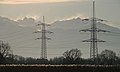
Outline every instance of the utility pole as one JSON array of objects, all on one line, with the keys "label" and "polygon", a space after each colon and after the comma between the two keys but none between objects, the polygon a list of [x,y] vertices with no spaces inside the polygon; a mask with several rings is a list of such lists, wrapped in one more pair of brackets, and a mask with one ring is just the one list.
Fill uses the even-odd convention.
[{"label": "utility pole", "polygon": [[2,43],[1,45],[1,39],[0,42],[0,52],[1,54],[1,49],[2,45],[1,47]]},{"label": "utility pole", "polygon": [[43,15],[43,23],[37,25],[37,26],[41,26],[41,31],[37,31],[33,33],[41,33],[42,35],[42,37],[35,39],[38,40],[36,39],[41,39],[41,59],[47,59],[47,46],[46,48],[47,44],[46,46],[46,40],[50,40],[52,38],[47,38],[46,35],[46,33],[54,33],[50,31],[48,31],[46,30],[46,26],[50,26],[50,25],[45,23],[45,17]]},{"label": "utility pole", "polygon": [[83,40],[83,42],[90,42],[90,58],[91,58],[95,59],[98,55],[98,42],[107,42],[102,40],[101,40],[97,38],[97,33],[100,32],[110,32],[105,30],[104,30],[97,28],[97,27],[96,23],[101,22],[106,20],[99,19],[95,17],[95,1],[93,1],[93,17],[89,19],[84,19],[81,21],[91,21],[91,28],[80,30],[81,33],[81,31],[86,32],[91,32],[91,38],[87,40]]},{"label": "utility pole", "polygon": [[3,42],[4,41],[0,40],[0,53],[2,53]]}]

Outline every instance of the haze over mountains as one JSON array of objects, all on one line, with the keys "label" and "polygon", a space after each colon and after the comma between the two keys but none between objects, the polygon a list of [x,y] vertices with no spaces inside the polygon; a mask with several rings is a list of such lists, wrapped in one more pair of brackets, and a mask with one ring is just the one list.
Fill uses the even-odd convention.
[{"label": "haze over mountains", "polygon": [[[48,58],[56,57],[57,56],[61,56],[63,52],[64,52],[71,49],[76,48],[80,49],[82,53],[82,57],[87,58],[89,57],[89,43],[83,43],[82,40],[90,39],[90,34],[89,32],[83,33],[85,32],[79,32],[79,30],[84,29],[90,28],[91,25],[90,22],[84,22],[79,18],[75,18],[70,20],[57,21],[51,24],[51,26],[47,28],[50,31],[55,32],[52,34],[46,34],[48,35],[46,36],[51,38],[51,40],[47,42],[47,46]],[[32,34],[39,28],[41,27],[36,27],[37,24],[42,22],[39,21],[39,22],[33,19],[34,18],[29,18],[25,17],[24,19],[15,21],[5,17],[0,17],[0,40],[2,40],[6,42],[9,42],[13,51],[14,54],[21,55],[27,57],[40,57],[41,50],[40,49],[40,40],[35,40],[36,38],[41,36],[41,34]],[[99,52],[106,49],[112,50],[118,53],[120,50],[120,29],[118,28],[107,25],[108,24],[97,23],[97,27],[111,32],[106,33],[99,33],[98,36],[99,39],[107,41],[106,43],[100,43],[98,44]]]}]

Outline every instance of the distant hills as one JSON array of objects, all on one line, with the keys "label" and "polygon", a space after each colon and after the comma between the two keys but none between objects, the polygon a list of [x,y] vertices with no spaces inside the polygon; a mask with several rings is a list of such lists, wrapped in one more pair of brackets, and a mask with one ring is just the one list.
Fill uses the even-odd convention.
[{"label": "distant hills", "polygon": [[[52,40],[47,42],[47,48],[48,56],[49,58],[59,56],[61,56],[64,51],[71,49],[76,48],[80,49],[82,53],[82,57],[87,58],[89,57],[89,43],[83,43],[82,40],[85,40],[90,38],[90,34],[89,32],[83,33],[85,32],[79,32],[79,30],[84,29],[90,28],[90,22],[84,22],[80,19],[82,18],[76,18],[69,20],[57,21],[51,24],[51,26],[47,28],[49,30],[55,33],[51,34],[48,34],[46,35],[52,39]],[[23,56],[28,57],[26,56],[33,57],[40,57],[40,40],[35,40],[35,38],[40,37],[40,34],[34,34],[32,33],[41,27],[36,27],[37,24],[42,22],[38,22],[32,18],[28,18],[26,17],[23,19],[15,21],[5,17],[0,17],[0,40],[2,40],[10,43],[12,49],[14,54],[22,55]],[[98,33],[98,37],[99,39],[107,41],[106,43],[100,43],[98,44],[99,52],[100,52],[105,49],[109,49],[114,51],[118,53],[120,50],[120,29],[115,27],[109,26],[108,24],[98,23],[97,22],[97,27],[111,32],[106,33]]]}]

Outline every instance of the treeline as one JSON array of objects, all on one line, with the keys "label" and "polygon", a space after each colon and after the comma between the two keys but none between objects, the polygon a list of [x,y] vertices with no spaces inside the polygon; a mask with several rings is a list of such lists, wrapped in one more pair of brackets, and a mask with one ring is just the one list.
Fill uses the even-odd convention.
[{"label": "treeline", "polygon": [[107,65],[120,65],[120,57],[116,55],[116,53],[110,50],[107,50],[107,49],[103,51],[99,54],[98,55],[97,57],[93,59],[91,58],[87,59],[81,58],[82,53],[81,52],[79,49],[74,49],[68,50],[63,53],[63,56],[59,57],[55,57],[48,60],[49,59],[43,59],[28,57],[27,58],[17,55],[13,55],[11,51],[11,49],[8,43],[2,43],[4,42],[0,43],[0,63],[3,64],[92,64]]}]

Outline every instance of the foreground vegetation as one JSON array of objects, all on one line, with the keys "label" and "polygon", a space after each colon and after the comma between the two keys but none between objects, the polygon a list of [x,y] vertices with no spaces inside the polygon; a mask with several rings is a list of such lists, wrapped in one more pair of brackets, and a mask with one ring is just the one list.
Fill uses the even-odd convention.
[{"label": "foreground vegetation", "polygon": [[38,65],[34,66],[36,65],[31,65],[27,66],[21,65],[23,66],[7,66],[3,67],[5,66],[0,66],[0,72],[9,72],[7,71],[12,72],[120,72],[120,66],[88,66],[74,65],[76,66],[72,65],[65,65],[61,66],[51,65],[53,66],[47,65]]},{"label": "foreground vegetation", "polygon": [[67,64],[67,65],[71,64],[75,64],[90,65],[94,64],[97,65],[120,65],[120,57],[116,55],[116,53],[110,50],[105,50],[103,51],[99,54],[97,55],[99,56],[94,59],[91,58],[87,59],[81,58],[82,53],[81,52],[81,51],[77,49],[73,49],[65,51],[63,54],[64,55],[60,57],[56,57],[48,60],[49,59],[39,59],[30,57],[26,58],[22,57],[23,56],[14,55],[11,53],[11,49],[8,43],[2,43],[4,42],[0,43],[0,63],[3,64],[48,64],[57,65],[64,64],[62,65]]}]

